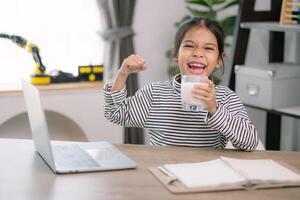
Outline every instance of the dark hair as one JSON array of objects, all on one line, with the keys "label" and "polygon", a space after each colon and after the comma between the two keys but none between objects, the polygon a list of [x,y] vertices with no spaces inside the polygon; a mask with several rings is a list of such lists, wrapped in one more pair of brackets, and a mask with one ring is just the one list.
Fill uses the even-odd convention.
[{"label": "dark hair", "polygon": [[[222,61],[223,64],[224,62],[223,58],[224,50],[224,41],[225,35],[224,37],[224,32],[221,26],[215,21],[205,17],[195,17],[183,22],[179,27],[177,32],[175,36],[174,47],[172,58],[173,56],[173,58],[178,56],[179,49],[181,45],[183,39],[186,33],[191,29],[195,27],[201,27],[201,26],[205,27],[213,33],[217,40],[218,49],[219,51],[219,55]],[[221,82],[221,79],[216,76],[212,75],[209,77],[217,84]],[[224,73],[224,69],[223,68],[222,73]]]},{"label": "dark hair", "polygon": [[191,29],[198,26],[199,27],[204,26],[214,34],[217,40],[218,49],[219,51],[219,55],[222,59],[222,56],[224,52],[224,33],[222,28],[217,22],[204,17],[195,17],[188,20],[181,24],[176,34],[174,44],[174,55],[172,56],[176,57],[178,56],[178,52],[183,39],[186,33]]}]

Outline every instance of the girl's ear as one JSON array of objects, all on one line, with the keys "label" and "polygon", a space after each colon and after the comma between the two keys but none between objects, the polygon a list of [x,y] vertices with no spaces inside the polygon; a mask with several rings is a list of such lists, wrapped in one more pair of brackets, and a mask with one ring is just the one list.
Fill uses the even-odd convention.
[{"label": "girl's ear", "polygon": [[216,66],[217,69],[220,69],[224,64],[224,59],[225,55],[223,52],[221,56],[219,56],[217,65]]},{"label": "girl's ear", "polygon": [[178,63],[178,58],[175,54],[175,48],[172,48],[171,55],[172,53],[171,57],[172,55],[172,62]]}]

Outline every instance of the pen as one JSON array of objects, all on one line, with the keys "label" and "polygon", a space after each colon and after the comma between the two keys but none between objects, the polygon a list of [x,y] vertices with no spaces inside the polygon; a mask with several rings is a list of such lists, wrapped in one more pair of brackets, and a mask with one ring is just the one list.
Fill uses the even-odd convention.
[{"label": "pen", "polygon": [[176,177],[166,169],[163,167],[159,166],[158,169],[164,174],[168,177],[167,183],[168,185],[172,183],[177,180],[178,180],[177,177]]}]

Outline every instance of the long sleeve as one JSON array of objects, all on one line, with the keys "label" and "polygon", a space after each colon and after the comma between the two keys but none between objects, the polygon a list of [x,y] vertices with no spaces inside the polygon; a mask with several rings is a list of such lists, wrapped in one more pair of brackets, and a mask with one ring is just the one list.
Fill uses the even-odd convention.
[{"label": "long sleeve", "polygon": [[105,84],[103,91],[105,104],[104,109],[104,114],[107,119],[112,122],[123,126],[132,127],[139,127],[143,128],[148,115],[151,104],[152,96],[152,90],[151,85],[147,85],[143,88],[137,91],[135,95],[127,98],[127,92],[126,87],[119,91],[110,92],[111,86],[110,84]]},{"label": "long sleeve", "polygon": [[245,108],[238,96],[233,92],[228,89],[224,94],[222,98],[218,103],[218,107],[217,111],[214,115],[207,119],[207,123],[213,128],[221,132],[224,136],[226,138],[231,141],[235,148],[248,151],[254,150],[257,146],[259,141],[257,131],[254,125],[250,120],[248,116]]}]

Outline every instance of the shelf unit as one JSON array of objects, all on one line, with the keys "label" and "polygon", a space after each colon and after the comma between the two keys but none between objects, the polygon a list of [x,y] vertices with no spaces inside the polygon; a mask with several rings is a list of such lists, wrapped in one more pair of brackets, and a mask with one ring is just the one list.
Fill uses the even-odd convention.
[{"label": "shelf unit", "polygon": [[[296,32],[300,33],[300,25],[280,25],[280,23],[278,22],[244,22],[239,24],[242,29],[257,29],[269,31],[288,32]],[[300,118],[300,106],[293,107],[283,108],[278,109],[270,110],[263,108],[248,105],[246,106],[250,107],[267,111],[275,114],[284,115],[296,118]]]},{"label": "shelf unit", "polygon": [[[282,0],[271,0],[271,11],[254,11],[255,0],[240,0],[240,5],[236,23],[240,25],[235,27],[233,46],[233,53],[231,59],[231,74],[229,83],[229,87],[235,91],[235,80],[234,65],[241,65],[245,64],[245,58],[246,58],[248,42],[251,29],[263,29],[269,31],[269,63],[278,62],[284,62],[284,38],[285,32],[300,32],[300,25],[280,25],[279,23]],[[266,134],[266,143],[265,145],[267,150],[280,150],[281,122],[281,115],[285,115],[297,118],[300,118],[300,107],[295,107],[279,109],[270,110],[263,108],[252,106],[248,106],[250,107],[266,111],[267,115]]]}]

